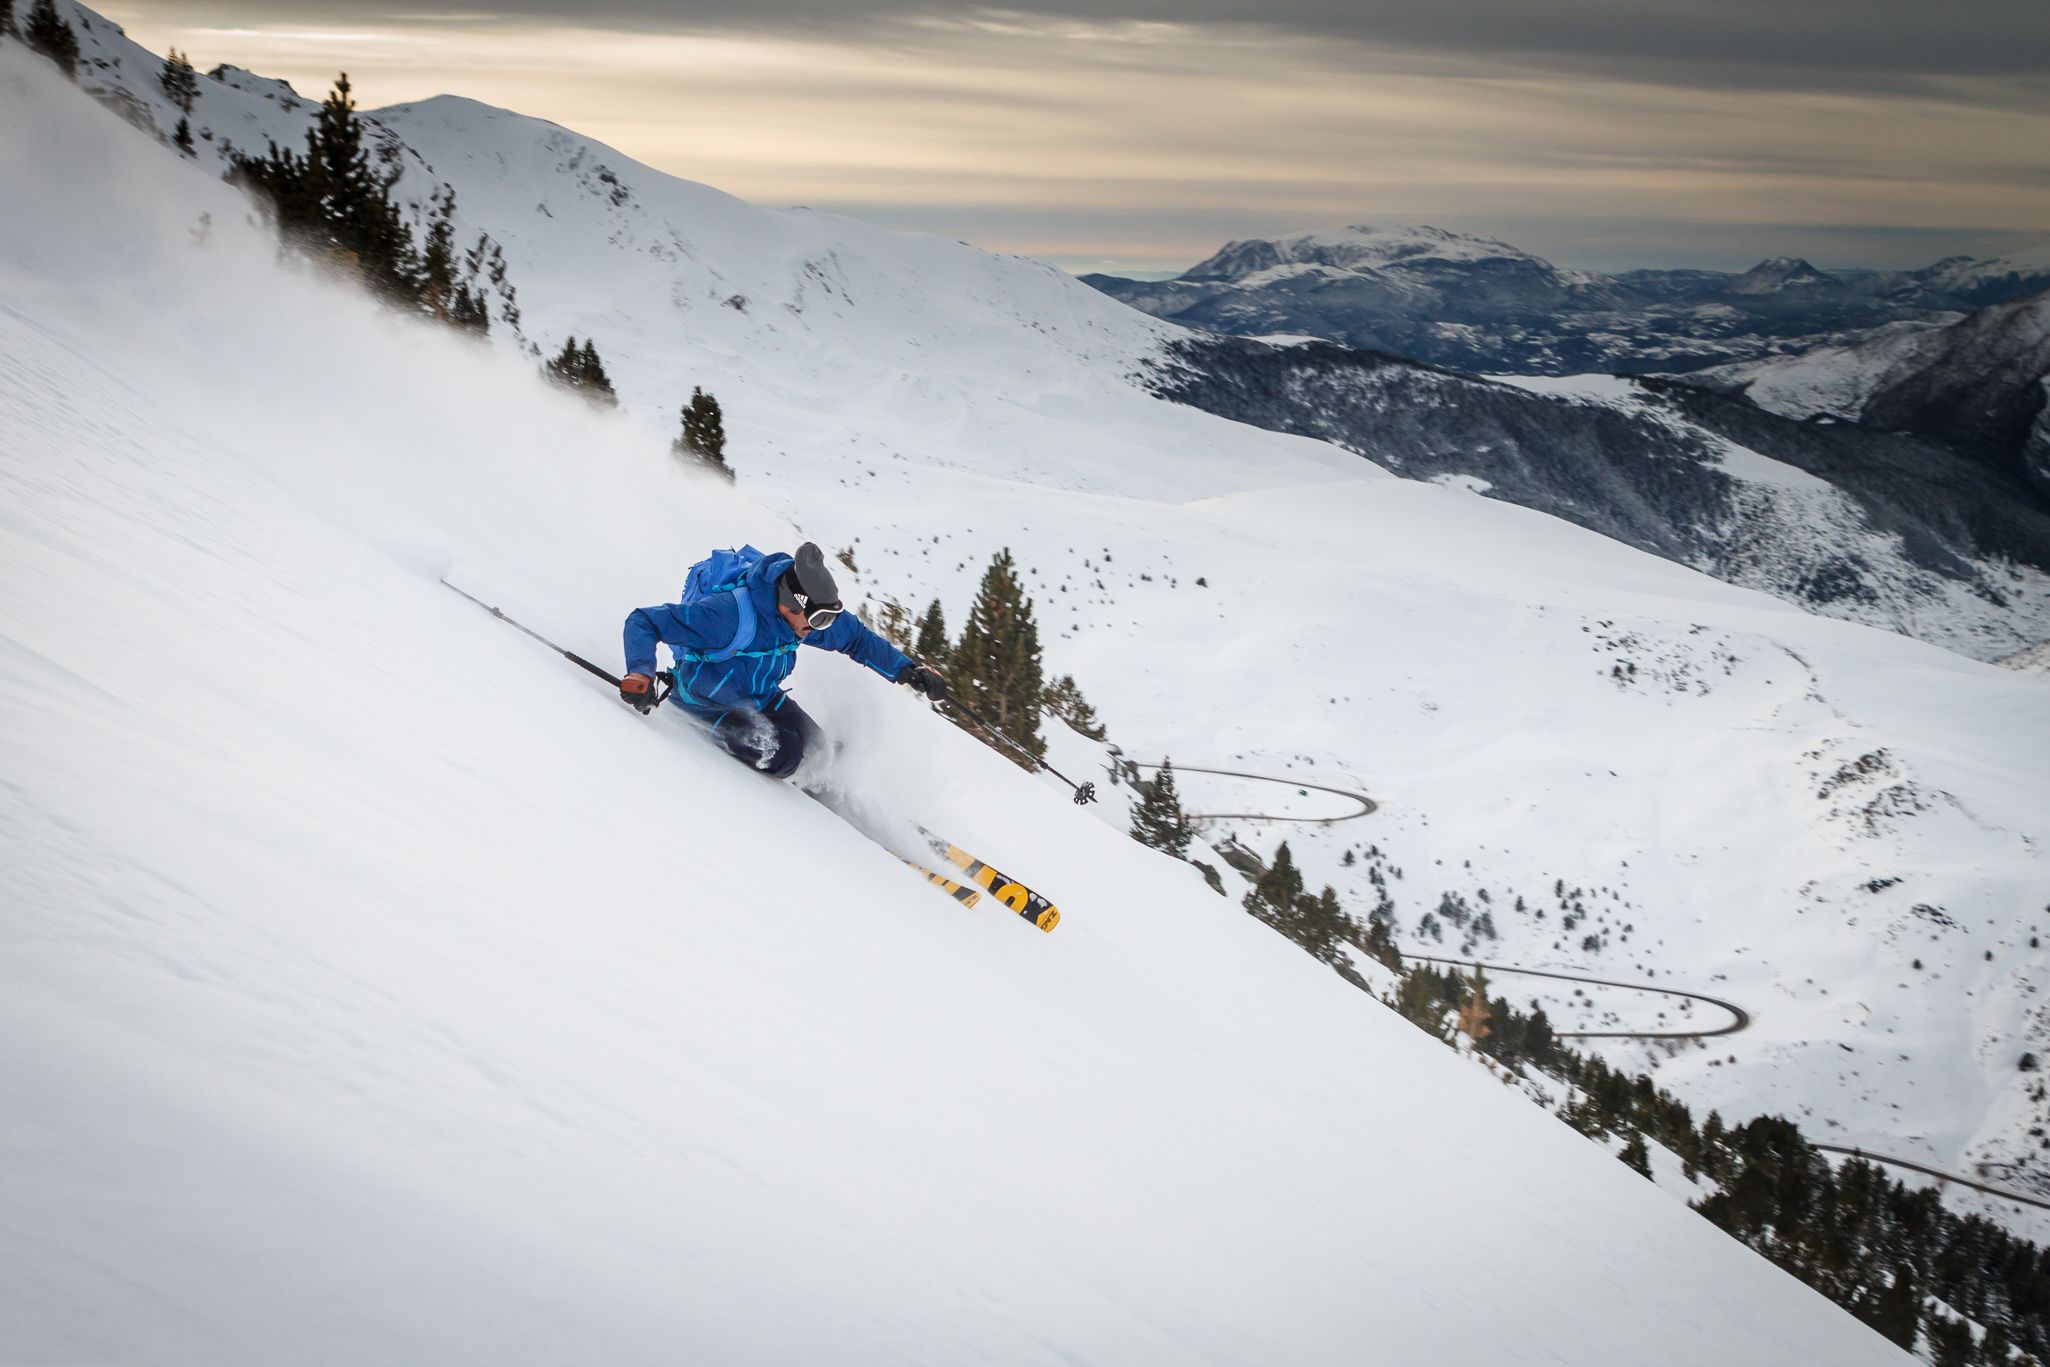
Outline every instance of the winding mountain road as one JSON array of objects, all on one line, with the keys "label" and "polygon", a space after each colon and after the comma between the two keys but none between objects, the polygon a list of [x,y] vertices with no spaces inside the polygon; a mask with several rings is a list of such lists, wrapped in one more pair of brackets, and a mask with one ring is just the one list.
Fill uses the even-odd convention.
[{"label": "winding mountain road", "polygon": [[[1705,1002],[1731,1014],[1730,1023],[1713,1029],[1696,1031],[1557,1031],[1556,1039],[1703,1039],[1736,1034],[1750,1027],[1752,1015],[1735,1003],[1705,994],[1629,982],[1488,963],[1476,960],[1403,952],[1404,959],[1460,966],[1477,966],[1491,973],[1530,976],[1647,992]],[[1193,766],[1178,766],[1186,771],[1235,777],[1333,793],[1360,803],[1361,810],[1327,818],[1247,813],[1191,814],[1192,819],[1222,819],[1300,822],[1325,826],[1373,814],[1379,805],[1363,794],[1291,778]],[[1992,1186],[1910,1160],[1848,1146],[1814,1142],[1814,1149],[1906,1169],[1983,1194],[2050,1211],[2050,1201]],[[1136,763],[1134,767],[1158,769],[1160,764]]]},{"label": "winding mountain road", "polygon": [[[1555,1031],[1557,1038],[1680,1039],[1702,1039],[1739,1033],[1751,1024],[1751,1014],[1734,1003],[1700,993],[1558,972],[1484,963],[1480,966],[1491,972],[1550,978],[1564,981],[1628,989],[1706,1002],[1730,1013],[1732,1022],[1714,1029],[1687,1031]],[[1189,819],[1287,821],[1324,825],[1358,819],[1378,811],[1378,804],[1365,794],[1294,778],[1186,765],[1177,767],[1185,772],[1228,776],[1330,793],[1359,803],[1360,810],[1333,817],[1310,817],[1256,813],[1191,813]],[[1475,961],[1403,952],[1405,958],[1444,964],[1469,964]],[[1158,770],[1161,763],[1134,762],[1134,767]]]},{"label": "winding mountain road", "polygon": [[[1302,790],[1316,790],[1340,796],[1360,804],[1360,810],[1331,817],[1311,817],[1255,813],[1188,813],[1191,820],[1238,820],[1291,821],[1317,825],[1330,825],[1367,816],[1378,810],[1378,804],[1366,795],[1348,790],[1291,778],[1212,768],[1179,765],[1175,768],[1181,772],[1212,774],[1287,785]],[[1160,763],[1128,761],[1135,768],[1158,770],[1164,766]]]},{"label": "winding mountain road", "polygon": [[1731,1013],[1732,1022],[1714,1029],[1681,1031],[1554,1031],[1555,1038],[1680,1039],[1703,1039],[1734,1034],[1748,1028],[1751,1023],[1750,1013],[1732,1002],[1704,994],[1623,981],[1602,979],[1547,970],[1537,970],[1465,959],[1418,954],[1402,950],[1403,958],[1435,963],[1459,965],[1477,965],[1488,972],[1541,977],[1648,992],[1706,1002]]}]

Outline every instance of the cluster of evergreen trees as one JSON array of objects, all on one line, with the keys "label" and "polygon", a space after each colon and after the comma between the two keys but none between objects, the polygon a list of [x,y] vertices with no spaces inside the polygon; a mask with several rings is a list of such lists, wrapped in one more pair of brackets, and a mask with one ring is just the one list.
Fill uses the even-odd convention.
[{"label": "cluster of evergreen trees", "polygon": [[1471,980],[1457,969],[1440,969],[1424,962],[1402,969],[1399,956],[1390,943],[1382,961],[1392,958],[1401,976],[1393,1005],[1408,1020],[1441,1039],[1451,1039],[1444,1025],[1449,1016],[1457,1020],[1456,1032],[1468,1035],[1477,1051],[1511,1067],[1529,1066],[1545,1073],[1555,1071],[1566,1056],[1544,1010],[1534,1004],[1527,1014],[1501,999],[1488,999],[1486,975],[1477,968]]},{"label": "cluster of evergreen trees", "polygon": [[593,340],[587,338],[581,345],[572,334],[566,339],[563,350],[545,364],[544,373],[554,382],[581,395],[600,407],[616,407],[618,403],[616,392],[603,366]]},{"label": "cluster of evergreen trees", "polygon": [[1333,888],[1327,884],[1319,894],[1310,895],[1285,841],[1244,900],[1245,910],[1282,933],[1322,961],[1336,966],[1349,964],[1345,946],[1369,944],[1369,932],[1344,911]]},{"label": "cluster of evergreen trees", "polygon": [[485,234],[459,260],[453,240],[454,190],[444,184],[431,197],[422,242],[416,243],[403,209],[390,192],[398,174],[395,167],[382,174],[375,168],[345,72],[321,106],[302,154],[272,143],[263,157],[236,156],[233,177],[261,194],[274,210],[282,233],[299,248],[349,270],[387,301],[481,334],[489,330],[489,293],[495,289],[502,299],[504,320],[517,331],[518,316],[501,249]]},{"label": "cluster of evergreen trees", "polygon": [[[1984,1219],[1948,1211],[1935,1190],[1912,1190],[1861,1158],[1833,1167],[1790,1120],[1764,1116],[1732,1130],[1714,1111],[1698,1124],[1687,1106],[1644,1075],[1628,1075],[1561,1044],[1542,1007],[1523,1012],[1488,996],[1486,976],[1420,963],[1405,966],[1379,914],[1362,925],[1341,910],[1331,890],[1310,898],[1284,843],[1247,897],[1245,908],[1363,986],[1345,963],[1342,944],[1357,945],[1399,974],[1391,1006],[1419,1027],[1450,1044],[1464,1034],[1475,1050],[1515,1070],[1542,1072],[1569,1086],[1558,1116],[1593,1139],[1623,1139],[1618,1157],[1649,1178],[1649,1138],[1680,1158],[1684,1177],[1713,1187],[1694,1209],[1910,1351],[1919,1343],[1937,1367],[2030,1367],[2050,1361],[2050,1253]],[[1986,1327],[1979,1337],[1961,1316]]]},{"label": "cluster of evergreen trees", "polygon": [[165,95],[180,111],[181,116],[173,136],[174,146],[187,155],[192,155],[194,150],[190,121],[199,93],[197,72],[186,55],[173,47],[167,55],[159,80]]},{"label": "cluster of evergreen trees", "polygon": [[[1579,1092],[1561,1116],[1593,1137],[1630,1133],[1641,1153],[1645,1134],[1680,1156],[1687,1176],[1701,1175],[1716,1189],[1694,1205],[1704,1216],[1911,1351],[1919,1339],[1937,1367],[2013,1367],[2050,1360],[2050,1251],[2018,1238],[1989,1221],[1948,1211],[1935,1189],[1910,1189],[1870,1162],[1855,1157],[1835,1167],[1784,1117],[1761,1117],[1731,1130],[1714,1111],[1697,1127],[1686,1106],[1642,1076],[1626,1077],[1595,1058],[1560,1049],[1554,1070]],[[1977,1339],[1960,1315],[1987,1327]]]},{"label": "cluster of evergreen trees", "polygon": [[[942,605],[934,598],[919,623],[912,655],[946,676],[951,694],[1031,756],[1042,757],[1047,747],[1039,728],[1046,697],[1038,630],[1031,600],[1025,593],[1009,548],[998,552],[983,576],[958,640],[949,643]],[[977,728],[957,714],[957,723],[972,731]],[[1013,762],[1032,768],[1022,757],[1012,753]]]},{"label": "cluster of evergreen trees", "polygon": [[[68,78],[75,79],[81,49],[76,34],[57,12],[51,0],[35,0],[18,33],[28,46],[52,61]],[[13,12],[13,0],[0,0],[0,32],[11,36],[17,32]]]},{"label": "cluster of evergreen trees", "polygon": [[[1033,603],[1024,591],[1014,556],[1007,547],[995,555],[983,576],[958,639],[950,639],[943,605],[935,598],[914,623],[900,605],[885,600],[871,624],[901,650],[944,675],[954,696],[1030,755],[1043,758],[1047,746],[1040,729],[1042,713],[1050,712],[1090,740],[1104,741],[1107,732],[1071,674],[1046,682]],[[950,714],[957,724],[981,737],[980,729],[958,711]],[[987,742],[1025,769],[1035,767],[1006,747]]]}]

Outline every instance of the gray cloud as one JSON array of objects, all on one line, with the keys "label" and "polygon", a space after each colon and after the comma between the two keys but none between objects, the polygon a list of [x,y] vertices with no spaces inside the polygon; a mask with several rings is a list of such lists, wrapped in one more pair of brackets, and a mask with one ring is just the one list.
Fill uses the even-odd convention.
[{"label": "gray cloud", "polygon": [[[1560,71],[1584,71],[1660,83],[1787,86],[1907,91],[1939,77],[2028,77],[2050,74],[2050,21],[2038,0],[1723,0],[1580,0],[1545,5],[1516,0],[1023,0],[974,11],[935,0],[733,0],[679,4],[669,0],[478,0],[410,7],[334,0],[202,0],[182,13],[205,22],[408,23],[542,21],[666,32],[740,30],[899,40],[923,26],[1026,20],[1249,28],[1278,33]],[[1358,57],[1357,53],[1333,52],[1334,61]]]},{"label": "gray cloud", "polygon": [[[1059,16],[1055,9],[942,13],[856,0],[764,0],[768,6],[684,12],[617,0],[599,12],[517,0],[486,15],[430,0],[417,11],[308,0],[147,0],[147,8],[111,12],[151,46],[184,46],[204,65],[229,60],[317,91],[345,68],[368,107],[450,91],[557,121],[664,169],[764,203],[804,203],[1083,266],[1178,269],[1230,238],[1357,222],[1425,222],[1498,236],[1571,265],[1708,264],[1738,267],[1786,251],[1834,264],[1922,264],[1941,255],[2042,238],[2050,227],[2050,82],[2024,74],[1942,71],[1925,44],[1908,70],[1898,33],[1863,54],[1833,37],[1812,6],[1781,18],[1681,53],[1706,20],[1633,21],[1664,55],[1633,52],[1631,34],[1582,16],[1561,29],[1475,19],[1500,0],[1467,0],[1452,14],[1480,33],[1459,50],[1446,18],[1282,4],[1257,28],[1217,0],[1189,0],[1176,14],[1219,17],[1191,25]],[[1746,45],[1845,65],[1826,74],[1743,58]],[[1972,0],[1940,27],[1977,39]],[[1631,14],[1679,14],[1666,0],[1639,0]],[[1734,30],[1756,0],[1713,12]],[[2015,66],[2034,50],[2017,40],[1999,54]],[[1123,13],[1146,13],[1158,0],[1118,0]]]}]

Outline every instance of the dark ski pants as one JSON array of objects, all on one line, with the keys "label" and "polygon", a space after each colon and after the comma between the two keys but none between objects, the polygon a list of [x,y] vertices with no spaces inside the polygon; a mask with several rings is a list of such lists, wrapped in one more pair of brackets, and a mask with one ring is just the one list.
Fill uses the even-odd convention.
[{"label": "dark ski pants", "polygon": [[730,755],[777,779],[788,778],[797,769],[807,751],[820,737],[820,727],[787,694],[776,704],[763,713],[744,708],[727,711],[712,723],[713,735]]}]

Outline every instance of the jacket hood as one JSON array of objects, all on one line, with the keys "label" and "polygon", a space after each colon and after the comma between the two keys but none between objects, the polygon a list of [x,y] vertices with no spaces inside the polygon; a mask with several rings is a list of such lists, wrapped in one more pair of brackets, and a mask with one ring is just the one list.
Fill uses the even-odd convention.
[{"label": "jacket hood", "polygon": [[746,579],[750,600],[760,616],[788,631],[788,624],[784,622],[777,608],[776,584],[778,579],[794,562],[792,555],[785,553],[772,553],[765,556],[749,570]]}]

